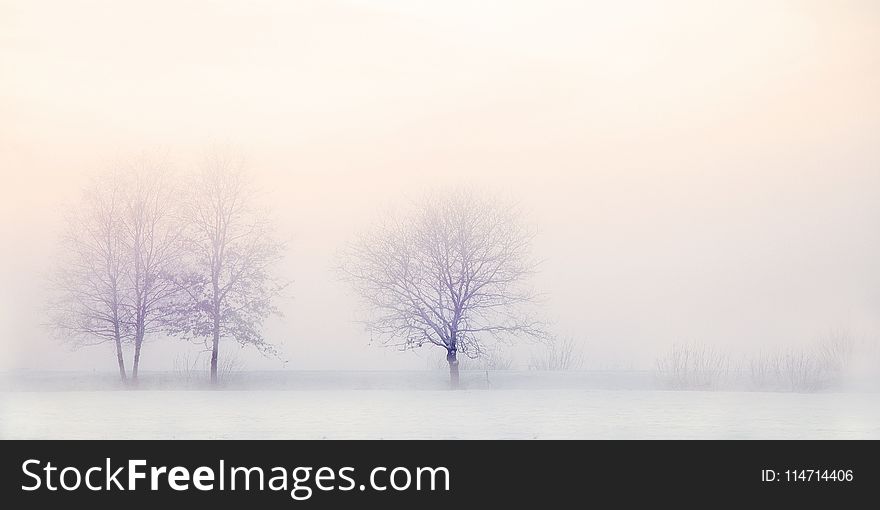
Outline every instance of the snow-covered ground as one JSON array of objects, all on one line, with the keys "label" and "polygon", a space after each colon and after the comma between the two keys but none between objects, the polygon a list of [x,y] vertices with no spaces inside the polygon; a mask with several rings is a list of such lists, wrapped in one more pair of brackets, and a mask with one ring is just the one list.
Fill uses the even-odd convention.
[{"label": "snow-covered ground", "polygon": [[[223,390],[191,390],[143,389],[132,391],[84,389],[82,380],[67,389],[50,384],[31,391],[8,384],[0,394],[0,438],[94,438],[269,439],[409,439],[484,438],[547,439],[737,438],[774,439],[880,439],[880,394],[867,392],[801,394],[797,393],[663,391],[645,388],[649,380],[645,375],[622,377],[613,385],[628,384],[630,389],[608,389],[608,376],[517,373],[502,375],[468,374],[468,389],[454,392],[442,389],[443,373],[420,372],[394,378],[382,373],[341,374],[315,373],[298,376],[299,388],[254,389],[245,385]],[[411,387],[377,383],[389,379]]]}]

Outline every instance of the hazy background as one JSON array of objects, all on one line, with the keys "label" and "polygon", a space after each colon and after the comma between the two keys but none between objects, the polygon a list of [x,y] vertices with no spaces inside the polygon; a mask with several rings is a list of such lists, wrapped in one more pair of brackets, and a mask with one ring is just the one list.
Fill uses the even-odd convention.
[{"label": "hazy background", "polygon": [[[64,208],[74,205],[87,177],[143,149],[166,151],[181,172],[193,166],[207,145],[232,142],[246,154],[290,248],[282,272],[294,281],[283,319],[270,321],[267,337],[282,347],[287,364],[245,350],[246,368],[424,368],[428,351],[418,356],[376,348],[357,323],[358,303],[331,271],[337,249],[386,205],[413,197],[426,188],[451,184],[487,188],[522,201],[539,233],[534,249],[544,263],[535,285],[547,295],[542,308],[558,333],[584,339],[588,366],[651,365],[656,353],[676,340],[696,340],[742,352],[772,346],[810,343],[831,328],[846,329],[860,337],[880,337],[880,6],[875,1],[628,1],[616,2],[399,0],[295,2],[63,1],[0,1],[0,368],[114,370],[110,348],[70,352],[52,341],[40,326],[44,287]],[[188,347],[179,341],[159,340],[144,349],[142,369],[170,369],[175,355]]]}]

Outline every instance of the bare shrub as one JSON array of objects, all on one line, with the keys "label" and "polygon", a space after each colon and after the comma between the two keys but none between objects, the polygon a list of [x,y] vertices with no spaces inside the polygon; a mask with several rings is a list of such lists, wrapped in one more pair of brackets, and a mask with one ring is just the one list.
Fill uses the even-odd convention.
[{"label": "bare shrub", "polygon": [[716,389],[729,372],[730,363],[728,355],[720,352],[713,347],[693,342],[674,344],[671,350],[657,360],[657,370],[663,384],[668,388],[676,390],[703,390]]},{"label": "bare shrub", "polygon": [[561,341],[554,339],[547,343],[543,349],[536,353],[532,353],[529,363],[529,370],[552,371],[557,371],[576,370],[582,368],[584,361],[584,355],[582,346],[570,338]]},{"label": "bare shrub", "polygon": [[818,346],[818,361],[828,380],[833,383],[838,383],[843,378],[845,374],[851,370],[855,358],[856,350],[856,343],[853,337],[844,331],[839,330],[830,333],[820,339]]},{"label": "bare shrub", "polygon": [[[486,348],[479,357],[473,358],[465,356],[459,359],[459,369],[465,371],[489,371],[510,370],[513,366],[514,359],[506,352],[502,348]],[[446,369],[448,365],[445,355],[433,360],[432,364],[433,368],[440,369]]]},{"label": "bare shrub", "polygon": [[860,384],[868,384],[868,387],[876,391],[880,390],[880,338],[864,338],[859,341],[856,348],[857,352],[853,359],[851,369],[849,374]]},{"label": "bare shrub", "polygon": [[834,359],[825,356],[836,356],[840,353],[833,354],[827,353],[825,344],[820,344],[811,348],[793,348],[783,351],[772,353],[762,353],[748,361],[749,367],[750,385],[754,390],[775,391],[812,392],[825,388],[839,380],[842,369],[838,368]]},{"label": "bare shrub", "polygon": [[[205,383],[209,382],[210,357],[211,351],[205,350],[193,355],[189,352],[177,355],[173,362],[173,370],[177,379],[187,385],[195,383]],[[217,381],[221,383],[228,380],[233,376],[240,373],[244,370],[244,364],[239,355],[240,350],[234,350],[220,360],[217,366]]]},{"label": "bare shrub", "polygon": [[491,371],[504,370],[511,370],[513,363],[513,358],[501,349],[492,349],[481,358],[474,359],[472,358],[464,358],[463,370],[487,370]]},{"label": "bare shrub", "polygon": [[757,390],[765,390],[780,389],[782,382],[782,376],[781,357],[778,353],[768,352],[762,352],[747,360],[748,374],[751,388]]},{"label": "bare shrub", "polygon": [[813,392],[840,384],[846,375],[852,371],[857,357],[858,344],[846,331],[834,331],[822,337],[814,345],[803,348],[795,348],[769,353],[763,352],[748,360],[750,384],[754,390],[783,390],[797,392]]},{"label": "bare shrub", "polygon": [[199,365],[199,354],[193,356],[188,352],[180,354],[177,354],[173,362],[173,371],[177,379],[187,384],[203,380],[204,367]]},{"label": "bare shrub", "polygon": [[782,354],[779,363],[783,381],[789,390],[795,392],[810,392],[819,390],[824,386],[825,382],[822,366],[815,351],[793,349]]},{"label": "bare shrub", "polygon": [[230,353],[226,357],[222,359],[218,365],[217,376],[219,382],[227,382],[245,370],[245,364],[239,354],[241,350],[240,348],[235,350],[230,350]]}]

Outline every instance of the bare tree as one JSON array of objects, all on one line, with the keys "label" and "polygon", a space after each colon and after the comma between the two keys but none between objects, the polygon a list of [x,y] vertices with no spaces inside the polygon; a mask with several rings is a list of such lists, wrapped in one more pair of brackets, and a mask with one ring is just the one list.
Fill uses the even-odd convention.
[{"label": "bare tree", "polygon": [[186,296],[178,301],[173,319],[166,324],[168,332],[203,341],[211,352],[210,365],[211,383],[217,383],[219,347],[221,338],[232,338],[244,345],[253,345],[265,354],[275,354],[275,348],[262,336],[262,324],[271,314],[279,312],[272,302],[286,286],[272,274],[273,265],[281,258],[283,244],[275,240],[270,222],[256,206],[254,193],[246,178],[244,159],[219,150],[206,157],[191,186],[191,194],[185,201],[186,243],[186,270],[175,279]]},{"label": "bare tree", "polygon": [[125,208],[122,215],[125,245],[130,259],[126,273],[127,295],[125,302],[133,333],[134,349],[132,369],[132,379],[137,379],[143,342],[147,334],[161,332],[168,319],[173,299],[180,290],[174,279],[182,253],[181,223],[178,212],[180,201],[176,189],[171,185],[165,163],[155,158],[143,157],[131,162],[126,175],[124,201]]},{"label": "bare tree", "polygon": [[56,297],[52,303],[51,321],[54,327],[79,345],[86,345],[111,341],[115,344],[120,377],[127,380],[122,345],[130,340],[134,345],[130,379],[137,380],[143,341],[147,334],[159,331],[172,298],[177,289],[171,276],[180,254],[179,219],[173,214],[176,201],[162,161],[145,155],[121,164],[94,181],[85,191],[82,204],[69,218],[63,240],[64,255],[52,281]]},{"label": "bare tree", "polygon": [[62,239],[58,265],[51,278],[53,295],[49,307],[50,325],[76,347],[108,343],[114,344],[120,379],[125,381],[127,377],[124,359],[123,344],[132,338],[132,333],[125,306],[125,279],[130,260],[125,246],[122,213],[124,209],[124,195],[120,181],[112,174],[95,180],[84,192],[81,206],[72,210],[68,217]]},{"label": "bare tree", "polygon": [[502,340],[520,336],[545,337],[541,324],[530,318],[524,307],[533,300],[534,294],[526,284],[535,269],[528,253],[533,234],[522,225],[517,208],[499,201],[487,200],[465,190],[442,195],[429,195],[408,214],[389,216],[349,246],[341,267],[342,273],[362,298],[371,306],[373,313],[366,322],[368,331],[384,344],[405,349],[434,345],[445,349],[452,388],[458,387],[459,378],[459,353],[475,359],[486,352],[484,341],[488,338]]}]

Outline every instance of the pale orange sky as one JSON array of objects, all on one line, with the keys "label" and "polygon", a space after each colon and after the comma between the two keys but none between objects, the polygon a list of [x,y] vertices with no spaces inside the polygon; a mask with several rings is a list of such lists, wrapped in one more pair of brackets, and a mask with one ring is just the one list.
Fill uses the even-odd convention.
[{"label": "pale orange sky", "polygon": [[[859,335],[880,336],[880,7],[872,1],[677,1],[655,2],[470,1],[180,2],[0,0],[0,226],[3,287],[0,366],[106,368],[98,353],[41,354],[51,348],[38,324],[43,282],[62,208],[74,203],[86,176],[143,149],[168,151],[182,171],[193,164],[204,146],[229,141],[245,151],[292,247],[282,271],[294,279],[293,299],[283,305],[287,317],[268,328],[296,368],[422,368],[424,360],[371,347],[353,319],[358,305],[330,271],[333,254],[349,236],[386,205],[442,184],[475,185],[521,199],[539,231],[535,253],[546,261],[535,283],[547,296],[545,307],[559,333],[585,339],[599,356],[651,360],[655,352],[675,340],[694,339],[746,351],[760,346],[807,342],[831,328],[846,328]],[[159,370],[178,344],[166,343],[143,363]],[[278,362],[247,358],[252,367],[278,367]]]}]

